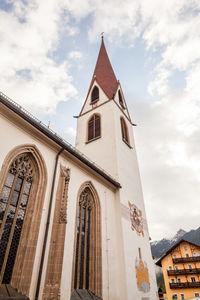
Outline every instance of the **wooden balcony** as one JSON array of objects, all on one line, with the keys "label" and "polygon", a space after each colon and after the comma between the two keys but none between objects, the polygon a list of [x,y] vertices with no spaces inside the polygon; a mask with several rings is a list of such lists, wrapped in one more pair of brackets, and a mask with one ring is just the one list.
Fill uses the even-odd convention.
[{"label": "wooden balcony", "polygon": [[200,274],[200,268],[194,268],[190,269],[183,269],[173,270],[169,270],[167,271],[169,276],[181,275],[196,274]]},{"label": "wooden balcony", "polygon": [[195,262],[200,262],[200,256],[193,256],[191,257],[187,257],[177,258],[173,258],[173,263],[180,263]]},{"label": "wooden balcony", "polygon": [[170,288],[172,289],[176,289],[191,288],[200,288],[200,282],[182,282],[178,283],[170,283]]}]

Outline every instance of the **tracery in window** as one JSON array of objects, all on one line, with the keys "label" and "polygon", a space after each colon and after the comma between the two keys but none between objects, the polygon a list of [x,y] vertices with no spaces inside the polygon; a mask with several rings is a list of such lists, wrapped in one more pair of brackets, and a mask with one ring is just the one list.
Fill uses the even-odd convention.
[{"label": "tracery in window", "polygon": [[129,140],[128,129],[124,119],[122,117],[120,118],[121,124],[122,138],[127,144],[129,144]]},{"label": "tracery in window", "polygon": [[84,289],[91,290],[95,295],[101,296],[101,290],[102,286],[101,277],[101,241],[100,218],[100,210],[97,199],[96,200],[92,191],[89,186],[86,186],[80,194],[78,204],[77,218],[76,223],[75,244],[73,285],[73,289]]},{"label": "tracery in window", "polygon": [[96,86],[95,86],[92,91],[91,98],[91,103],[93,103],[99,100],[99,88]]},{"label": "tracery in window", "polygon": [[89,119],[88,124],[88,141],[89,141],[95,138],[100,137],[101,133],[100,123],[101,119],[100,121],[100,116],[96,114],[95,114]]},{"label": "tracery in window", "polygon": [[9,284],[10,282],[14,265],[22,229],[24,220],[29,197],[34,175],[34,168],[29,154],[23,154],[13,161],[9,169],[4,185],[3,189],[0,196],[0,283]]}]

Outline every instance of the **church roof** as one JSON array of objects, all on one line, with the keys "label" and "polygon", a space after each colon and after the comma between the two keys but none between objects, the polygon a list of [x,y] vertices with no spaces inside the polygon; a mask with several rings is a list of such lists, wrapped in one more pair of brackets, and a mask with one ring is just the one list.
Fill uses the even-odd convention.
[{"label": "church roof", "polygon": [[15,113],[34,127],[57,144],[58,145],[78,159],[80,161],[96,172],[113,185],[118,188],[122,188],[121,187],[120,183],[115,180],[115,179],[99,166],[87,157],[77,149],[58,135],[30,113],[27,111],[25,109],[9,98],[1,92],[0,93],[0,104],[2,104]]},{"label": "church roof", "polygon": [[104,40],[102,36],[102,41],[98,57],[93,75],[91,83],[89,88],[88,95],[94,82],[95,79],[109,99],[112,99],[116,92],[118,86],[118,82],[114,72],[107,53],[104,43]]}]

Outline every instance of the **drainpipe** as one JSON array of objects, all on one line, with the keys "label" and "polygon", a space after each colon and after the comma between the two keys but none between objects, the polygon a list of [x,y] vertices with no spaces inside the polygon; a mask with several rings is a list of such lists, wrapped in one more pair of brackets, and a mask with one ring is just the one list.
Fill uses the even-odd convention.
[{"label": "drainpipe", "polygon": [[40,288],[41,282],[42,273],[44,262],[45,253],[46,249],[47,240],[49,229],[50,219],[52,207],[53,198],[55,183],[57,167],[58,163],[58,159],[60,155],[64,150],[64,148],[61,148],[57,154],[56,156],[54,169],[53,178],[51,189],[50,200],[48,212],[47,221],[45,231],[45,233],[43,245],[41,258],[39,271],[37,283],[35,298],[35,300],[38,300]]}]

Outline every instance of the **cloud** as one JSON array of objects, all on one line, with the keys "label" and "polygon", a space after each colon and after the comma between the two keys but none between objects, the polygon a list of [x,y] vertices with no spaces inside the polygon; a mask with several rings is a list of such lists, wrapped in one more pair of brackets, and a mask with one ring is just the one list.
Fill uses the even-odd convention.
[{"label": "cloud", "polygon": [[[49,0],[47,5],[44,1],[34,0],[26,2],[21,0],[11,0],[12,10],[0,10],[0,53],[2,58],[0,68],[0,89],[8,95],[33,111],[42,111],[53,112],[60,101],[66,101],[77,94],[70,71],[71,61],[81,58],[81,52],[74,50],[67,55],[68,59],[57,64],[52,54],[59,48],[61,30],[65,30],[70,36],[74,36],[82,29],[80,25],[82,21],[87,21],[88,39],[92,42],[105,30],[105,36],[117,47],[122,46],[133,47],[136,39],[140,38],[146,47],[147,59],[153,55],[158,57],[153,67],[148,87],[150,102],[142,99],[138,102],[138,96],[130,95],[129,105],[135,104],[131,109],[139,126],[135,129],[136,135],[136,143],[141,169],[148,216],[150,223],[150,232],[154,234],[153,238],[159,238],[162,234],[184,227],[183,223],[193,226],[199,226],[196,209],[199,205],[200,156],[199,152],[200,124],[200,87],[199,83],[200,73],[200,0],[170,0],[166,1],[154,0],[123,0],[123,6],[121,0],[84,0]],[[181,72],[184,79],[181,89],[177,89],[170,84],[177,72]],[[68,128],[66,135],[69,139],[73,140],[74,131]]]},{"label": "cloud", "polygon": [[66,61],[57,65],[52,56],[53,51],[58,47],[59,41],[59,25],[61,22],[61,17],[63,6],[62,1],[49,0],[47,5],[42,1],[37,0],[28,2],[25,6],[24,1],[12,1],[13,6],[12,10],[7,12],[0,9],[0,31],[1,57],[3,57],[0,68],[1,73],[0,82],[1,90],[20,103],[32,111],[39,112],[43,111],[52,112],[59,101],[65,101],[70,97],[76,95],[77,91],[73,84],[73,81],[69,71],[69,63]]},{"label": "cloud", "polygon": [[69,58],[74,59],[78,59],[82,58],[82,53],[79,51],[71,51],[68,56]]}]

